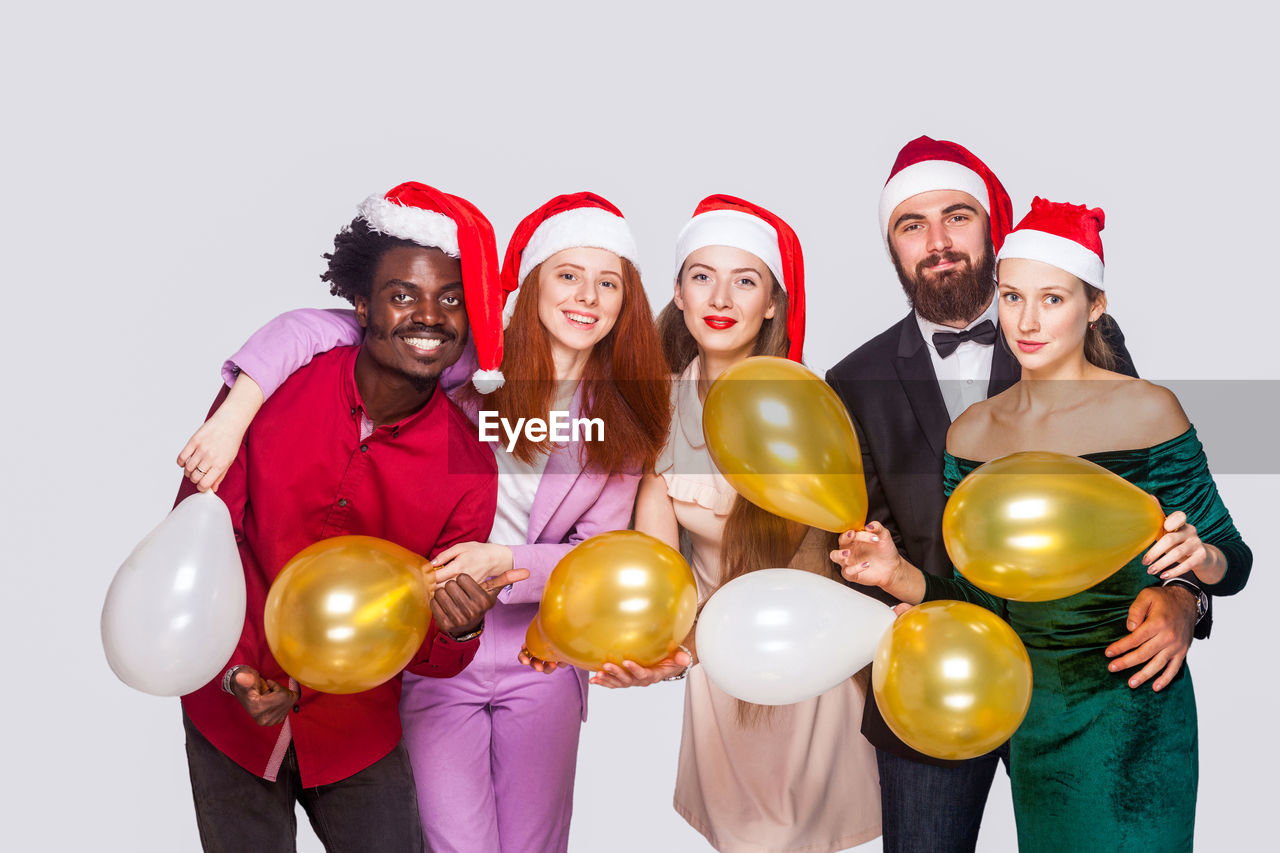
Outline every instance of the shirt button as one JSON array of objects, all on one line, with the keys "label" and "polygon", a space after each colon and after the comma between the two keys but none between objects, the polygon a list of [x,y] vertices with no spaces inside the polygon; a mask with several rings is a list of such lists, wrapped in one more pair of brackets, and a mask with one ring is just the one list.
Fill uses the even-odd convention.
[{"label": "shirt button", "polygon": [[343,498],[344,499],[339,499],[338,504],[341,507],[345,507],[349,504],[348,503],[347,499]]},{"label": "shirt button", "polygon": [[974,380],[970,379],[968,380],[966,380],[966,384],[971,385],[974,383]]},{"label": "shirt button", "polygon": [[369,448],[367,444],[362,444],[360,447],[361,452],[367,452]]},{"label": "shirt button", "polygon": [[299,713],[301,709],[299,704],[294,704],[292,709],[294,713]]},{"label": "shirt button", "polygon": [[351,408],[350,411],[350,413],[353,417],[356,413],[356,409],[355,408]]}]

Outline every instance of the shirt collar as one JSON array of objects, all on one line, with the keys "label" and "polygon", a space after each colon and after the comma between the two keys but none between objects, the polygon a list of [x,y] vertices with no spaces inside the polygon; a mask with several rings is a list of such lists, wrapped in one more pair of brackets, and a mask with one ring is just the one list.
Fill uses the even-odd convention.
[{"label": "shirt collar", "polygon": [[993,287],[991,301],[982,314],[962,329],[956,328],[935,323],[924,318],[914,311],[913,313],[923,338],[929,348],[936,351],[932,339],[935,332],[956,333],[970,329],[986,320],[998,325],[998,304],[997,293]]},{"label": "shirt collar", "polygon": [[[344,357],[346,362],[341,368],[342,384],[341,395],[345,405],[350,407],[352,416],[357,419],[368,416],[354,376],[354,371],[357,358],[363,348],[362,344],[350,347]],[[398,422],[380,425],[374,429],[387,427],[397,434],[401,428],[407,427],[419,419],[427,416],[429,412],[437,408],[447,396],[439,380],[429,400],[418,410]]]}]

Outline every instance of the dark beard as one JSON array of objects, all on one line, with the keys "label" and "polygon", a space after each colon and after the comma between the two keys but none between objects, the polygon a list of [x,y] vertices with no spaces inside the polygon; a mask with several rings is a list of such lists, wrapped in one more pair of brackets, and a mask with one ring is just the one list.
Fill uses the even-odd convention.
[{"label": "dark beard", "polygon": [[[963,253],[949,252],[931,256],[918,264],[913,275],[907,274],[891,246],[890,253],[900,281],[914,311],[926,320],[941,325],[968,324],[977,318],[989,305],[994,289],[995,254],[989,237],[981,261],[975,266],[969,256]],[[960,267],[938,275],[929,275],[927,271],[931,263],[936,263],[939,258],[964,263]]]}]

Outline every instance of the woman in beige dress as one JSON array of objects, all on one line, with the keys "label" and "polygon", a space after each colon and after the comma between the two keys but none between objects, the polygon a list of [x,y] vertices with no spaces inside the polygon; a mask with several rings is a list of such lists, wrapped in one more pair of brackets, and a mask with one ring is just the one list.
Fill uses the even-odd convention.
[{"label": "woman in beige dress", "polygon": [[[751,355],[775,355],[800,360],[803,342],[803,263],[799,244],[788,225],[764,209],[725,195],[704,199],[678,239],[675,297],[659,317],[659,329],[674,373],[672,430],[655,472],[640,485],[635,527],[676,546],[682,529],[689,538],[700,603],[726,581],[749,571],[783,565],[837,577],[828,558],[830,534],[783,520],[740,498],[711,463],[702,429],[702,407],[709,384],[727,368]],[[825,853],[855,846],[880,835],[879,790],[874,751],[858,731],[867,683],[856,677],[813,699],[786,706],[756,706],[731,697],[714,686],[697,663],[692,631],[683,650],[657,667],[607,664],[592,682],[609,687],[635,686],[687,677],[683,731],[674,804],[677,811],[721,853],[799,851]]]}]

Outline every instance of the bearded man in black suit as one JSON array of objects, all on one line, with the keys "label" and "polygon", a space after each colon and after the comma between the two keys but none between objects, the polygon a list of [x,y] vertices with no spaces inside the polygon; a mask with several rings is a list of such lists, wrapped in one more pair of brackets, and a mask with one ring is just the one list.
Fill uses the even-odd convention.
[{"label": "bearded man in black suit", "polygon": [[[940,535],[943,511],[942,460],[949,425],[968,405],[1005,390],[1019,379],[1020,367],[998,331],[994,257],[1012,225],[1011,201],[998,179],[976,156],[955,143],[920,136],[901,150],[880,198],[880,229],[912,309],[908,316],[862,346],[830,370],[826,377],[850,412],[860,441],[869,499],[868,520],[883,523],[908,561],[928,573],[950,577],[953,571]],[[868,700],[861,730],[878,750],[885,851],[974,851],[983,810],[998,761],[1007,759],[1007,747],[968,761],[942,761],[912,750],[888,729],[873,699]],[[1194,636],[1208,636],[1208,598],[1190,582],[1180,583],[1143,590],[1129,610],[1128,635],[1108,648],[1097,664],[1118,672],[1142,665],[1128,682],[1136,690],[1154,676],[1153,689],[1162,689],[1177,673]],[[1118,371],[1136,376],[1120,330],[1113,323],[1109,341],[1119,359]],[[884,601],[878,588],[858,588]]]}]

